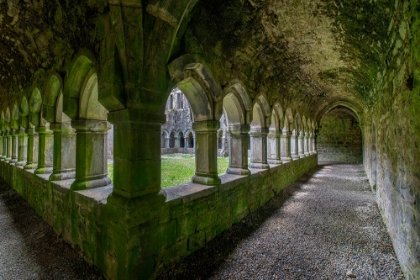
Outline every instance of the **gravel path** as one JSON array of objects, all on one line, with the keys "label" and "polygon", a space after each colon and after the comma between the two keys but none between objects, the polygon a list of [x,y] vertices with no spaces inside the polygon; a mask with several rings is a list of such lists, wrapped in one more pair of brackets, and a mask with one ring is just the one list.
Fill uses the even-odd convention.
[{"label": "gravel path", "polygon": [[56,235],[50,226],[39,217],[31,207],[29,207],[26,201],[0,179],[0,280],[59,279],[103,279],[100,272],[89,266],[69,245]]},{"label": "gravel path", "polygon": [[320,166],[312,173],[306,175],[286,189],[283,194],[272,199],[267,205],[212,241],[204,248],[195,253],[171,270],[164,273],[161,279],[320,279],[404,279],[389,238],[375,201],[375,197],[370,188],[362,166],[358,164],[326,164]]}]

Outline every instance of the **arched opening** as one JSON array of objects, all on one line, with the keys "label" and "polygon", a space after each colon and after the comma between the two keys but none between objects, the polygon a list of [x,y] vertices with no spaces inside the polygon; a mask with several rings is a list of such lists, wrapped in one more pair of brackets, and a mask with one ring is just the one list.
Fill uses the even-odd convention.
[{"label": "arched opening", "polygon": [[192,133],[190,132],[188,136],[188,148],[194,148],[195,144],[194,146],[194,137]]},{"label": "arched opening", "polygon": [[170,134],[169,141],[169,148],[175,148],[175,133],[173,130]]},{"label": "arched opening", "polygon": [[179,136],[180,148],[185,148],[185,143],[184,134],[181,132],[179,132]]},{"label": "arched opening", "polygon": [[319,127],[317,143],[318,157],[319,162],[338,162],[361,163],[363,159],[362,148],[362,135],[357,116],[352,110],[346,107],[339,105],[327,112],[322,118]]},{"label": "arched opening", "polygon": [[86,55],[79,55],[73,62],[66,76],[64,83],[64,92],[63,111],[71,120],[71,126],[76,129],[76,179],[70,188],[73,190],[80,190],[101,187],[109,185],[111,181],[108,177],[107,137],[110,127],[107,121],[107,116],[108,112],[98,100],[98,78],[94,62]]},{"label": "arched opening", "polygon": [[217,147],[219,150],[222,149],[223,145],[223,130],[221,129],[219,129],[217,133]]},{"label": "arched opening", "polygon": [[253,105],[253,118],[250,126],[251,146],[251,160],[250,167],[254,168],[263,169],[268,169],[269,167],[267,160],[267,137],[269,130],[270,120],[271,116],[271,112],[270,107],[266,99],[262,94],[257,98],[257,102]]}]

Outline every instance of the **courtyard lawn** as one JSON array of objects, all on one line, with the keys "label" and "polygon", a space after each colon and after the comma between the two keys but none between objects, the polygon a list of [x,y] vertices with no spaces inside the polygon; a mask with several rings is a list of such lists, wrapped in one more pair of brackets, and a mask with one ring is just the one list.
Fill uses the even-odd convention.
[{"label": "courtyard lawn", "polygon": [[[195,155],[177,154],[170,154],[168,155],[162,155],[161,184],[161,188],[167,188],[173,186],[179,185],[191,181],[192,176],[194,175],[195,165]],[[218,174],[224,174],[228,166],[228,158],[218,158]],[[108,174],[109,178],[113,179],[113,167],[112,163],[108,163]]]}]

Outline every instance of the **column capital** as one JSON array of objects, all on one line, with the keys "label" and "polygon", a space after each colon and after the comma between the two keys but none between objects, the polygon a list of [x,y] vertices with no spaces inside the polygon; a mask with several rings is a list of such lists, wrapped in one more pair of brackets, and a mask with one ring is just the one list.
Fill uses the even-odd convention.
[{"label": "column capital", "polygon": [[249,133],[250,129],[250,126],[245,124],[229,124],[227,128],[228,128],[228,132],[232,134],[238,134],[236,135],[242,134]]},{"label": "column capital", "polygon": [[147,111],[136,109],[125,109],[117,111],[108,113],[108,121],[111,123],[118,123],[122,124],[127,123],[127,124],[131,123],[136,124],[161,125],[166,122],[166,117],[164,113],[160,113]]},{"label": "column capital", "polygon": [[192,125],[193,130],[197,133],[202,132],[210,132],[212,131],[217,132],[217,131],[220,126],[220,122],[218,121],[211,120],[209,121],[194,122]]},{"label": "column capital", "polygon": [[75,128],[78,132],[104,132],[108,131],[111,127],[107,121],[105,120],[92,120],[88,119],[90,120],[72,120],[71,122],[71,126]]},{"label": "column capital", "polygon": [[50,125],[50,129],[55,133],[74,133],[75,131],[75,130],[72,126],[70,122],[67,122],[63,123],[53,123]]}]

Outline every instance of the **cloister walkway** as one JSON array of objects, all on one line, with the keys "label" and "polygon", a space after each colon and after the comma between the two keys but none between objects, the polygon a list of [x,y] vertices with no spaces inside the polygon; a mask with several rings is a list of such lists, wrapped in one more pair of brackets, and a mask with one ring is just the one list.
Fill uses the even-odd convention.
[{"label": "cloister walkway", "polygon": [[187,258],[184,262],[161,277],[165,279],[274,279],[352,279],[404,279],[375,200],[375,195],[371,191],[362,166],[357,164],[323,164],[287,188],[282,195],[274,198],[261,210],[249,216],[242,222],[212,241],[209,245]]},{"label": "cloister walkway", "polygon": [[[204,248],[190,256],[174,269],[161,276],[165,279],[343,279],[354,276],[358,279],[404,279],[375,201],[375,195],[371,192],[365,175],[361,165],[347,164],[323,164],[284,190],[283,194],[272,199],[267,205],[212,241]],[[16,193],[3,183],[0,184],[0,279],[101,279],[100,273],[89,267],[74,251],[52,232],[48,225],[39,218]]]}]

